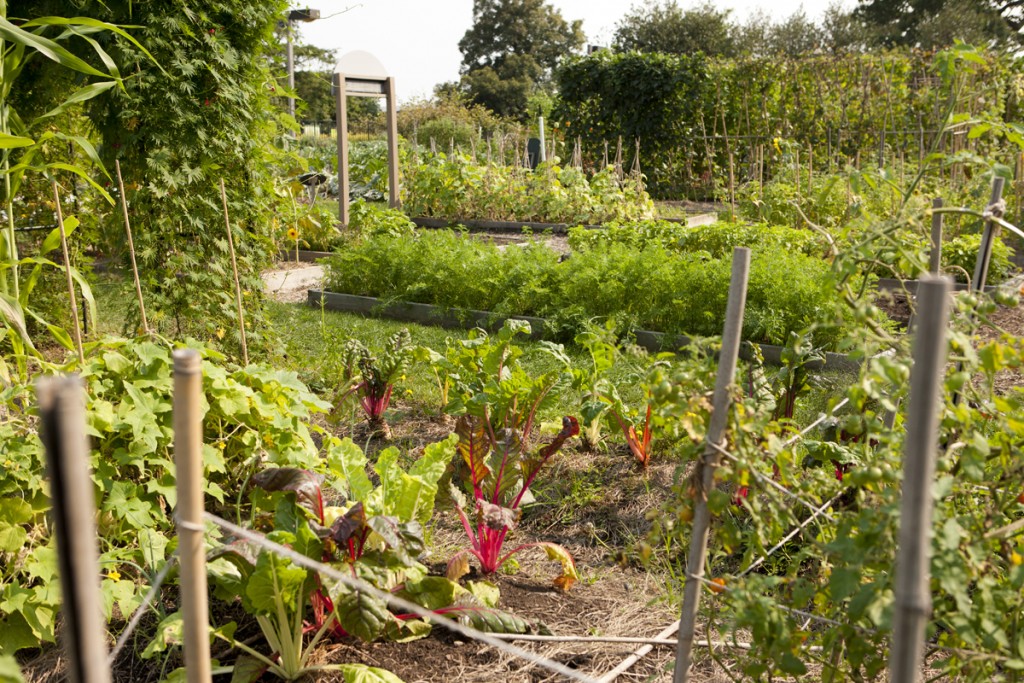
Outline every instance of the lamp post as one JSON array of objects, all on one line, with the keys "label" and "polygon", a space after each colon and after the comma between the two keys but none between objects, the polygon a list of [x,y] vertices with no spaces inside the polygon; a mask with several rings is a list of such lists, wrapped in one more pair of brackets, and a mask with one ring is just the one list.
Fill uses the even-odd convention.
[{"label": "lamp post", "polygon": [[[292,10],[288,12],[286,30],[286,57],[289,93],[294,92],[294,58],[292,36],[292,23],[296,21],[307,22],[311,22],[320,18],[320,10],[308,9]],[[288,98],[288,111],[290,116],[294,119],[295,113],[295,100],[290,94]]]}]

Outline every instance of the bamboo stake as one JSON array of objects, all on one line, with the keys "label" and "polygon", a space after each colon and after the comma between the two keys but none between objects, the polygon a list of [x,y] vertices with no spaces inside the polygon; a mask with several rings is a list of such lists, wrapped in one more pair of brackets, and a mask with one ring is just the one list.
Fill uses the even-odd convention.
[{"label": "bamboo stake", "polygon": [[[943,231],[943,213],[935,211],[932,216],[931,239],[931,249],[929,257],[929,273],[933,275],[939,275],[941,266],[941,251]],[[941,209],[944,203],[942,198],[937,197],[933,199],[933,209]]]},{"label": "bamboo stake", "polygon": [[140,315],[144,333],[147,335],[150,334],[141,287],[128,211],[126,195],[120,167],[119,160],[115,160],[115,166],[119,189],[122,209],[128,244],[135,288],[139,304]]},{"label": "bamboo stake", "polygon": [[243,358],[243,362],[246,367],[249,363],[241,291],[236,258],[231,227],[230,223],[224,182],[222,178],[220,180],[220,189],[226,228],[233,272],[240,336]]},{"label": "bamboo stake", "polygon": [[110,683],[111,675],[107,660],[106,631],[101,608],[94,489],[88,466],[88,448],[83,385],[79,376],[42,377],[36,387],[42,425],[41,436],[46,452],[51,491],[53,528],[57,543],[59,572],[62,592],[62,609],[65,628],[64,639],[69,663],[67,677],[73,683]]},{"label": "bamboo stake", "polygon": [[[971,285],[971,291],[979,292],[983,291],[986,283],[990,262],[993,243],[999,232],[999,227],[993,220],[985,220],[983,232]],[[1006,204],[1001,200],[1005,179],[997,176],[993,181],[990,201],[985,212],[990,212],[998,217],[1002,216]]]},{"label": "bamboo stake", "polygon": [[929,569],[932,520],[932,483],[935,473],[935,458],[938,439],[938,406],[947,353],[946,338],[951,279],[929,276],[922,278],[918,288],[920,319],[914,342],[914,361],[908,407],[908,421],[902,485],[899,542],[896,561],[892,651],[890,658],[890,682],[895,683],[916,683],[923,658],[925,629],[931,610]]},{"label": "bamboo stake", "polygon": [[730,403],[729,388],[734,380],[741,335],[750,265],[750,248],[738,247],[734,249],[728,301],[713,402],[713,409],[705,441],[705,450],[693,478],[699,487],[699,494],[694,509],[694,516],[681,615],[673,683],[684,683],[688,681],[695,630],[700,601],[700,585],[704,575],[710,519],[706,496],[714,489],[714,473],[720,457],[718,450],[724,437]]},{"label": "bamboo stake", "polygon": [[[653,650],[653,645],[647,644],[637,650],[625,659],[618,665],[598,680],[598,683],[610,683],[618,678],[623,673],[630,668],[643,657]],[[667,638],[679,630],[679,622],[677,621],[667,627],[654,638],[658,639]]]},{"label": "bamboo stake", "polygon": [[56,212],[61,239],[62,251],[67,283],[75,343],[80,364],[84,366],[84,355],[78,308],[75,294],[65,228],[57,184],[55,179],[51,179],[51,183],[55,201]]},{"label": "bamboo stake", "polygon": [[206,571],[205,567],[202,438],[202,377],[201,358],[195,349],[182,349],[173,353],[174,373],[173,418],[175,463],[177,474],[177,492],[178,496],[177,517],[184,655],[188,683],[209,683],[211,676]]}]

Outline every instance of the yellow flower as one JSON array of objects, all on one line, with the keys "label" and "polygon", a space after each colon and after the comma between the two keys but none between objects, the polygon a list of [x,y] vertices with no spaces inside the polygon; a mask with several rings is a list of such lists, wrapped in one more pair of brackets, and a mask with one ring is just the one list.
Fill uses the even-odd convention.
[{"label": "yellow flower", "polygon": [[1012,564],[1016,566],[1020,566],[1024,560],[1018,552],[1015,551],[1011,553],[1010,560]]},{"label": "yellow flower", "polygon": [[225,335],[225,331],[224,328],[218,328],[215,333],[218,339],[223,339]]},{"label": "yellow flower", "polygon": [[290,228],[287,233],[288,238],[292,240],[297,240],[299,235],[298,232],[295,228]]},{"label": "yellow flower", "polygon": [[781,138],[777,137],[776,136],[773,140],[773,145],[775,149],[778,153],[782,152],[780,144]]},{"label": "yellow flower", "polygon": [[120,581],[121,577],[120,573],[115,570],[111,570],[107,575],[107,579],[108,578],[114,581]]}]

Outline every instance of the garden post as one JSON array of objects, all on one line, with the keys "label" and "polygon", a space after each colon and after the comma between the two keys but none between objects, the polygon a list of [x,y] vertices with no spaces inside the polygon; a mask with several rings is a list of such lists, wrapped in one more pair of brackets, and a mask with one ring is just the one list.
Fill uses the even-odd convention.
[{"label": "garden post", "polygon": [[338,165],[337,170],[338,176],[339,220],[342,228],[347,228],[349,220],[349,178],[348,173],[349,155],[347,135],[347,110],[346,79],[343,73],[334,73],[334,84],[336,99],[336,138]]},{"label": "garden post", "polygon": [[546,162],[546,150],[545,127],[544,119],[543,115],[538,117],[539,139],[540,143],[539,162]]},{"label": "garden post", "polygon": [[242,297],[235,250],[233,243],[232,229],[230,223],[224,181],[220,178],[220,189],[231,261],[234,281],[237,311],[243,362],[245,366],[249,364]]},{"label": "garden post", "polygon": [[65,227],[58,189],[56,180],[52,178],[51,182],[55,203],[55,207],[61,239],[62,252],[68,290],[75,344],[80,365],[84,365],[84,353],[82,343],[82,336],[73,280],[71,273],[71,267]]},{"label": "garden post", "polygon": [[697,617],[699,609],[701,584],[704,575],[710,520],[710,514],[707,504],[707,496],[714,487],[714,471],[719,460],[718,448],[721,444],[725,433],[730,402],[730,387],[734,380],[741,337],[750,263],[750,249],[738,246],[734,251],[726,315],[713,400],[713,408],[705,440],[706,446],[694,476],[699,488],[695,502],[690,551],[688,558],[673,683],[686,683],[688,679]]},{"label": "garden post", "polygon": [[938,439],[939,402],[947,353],[946,338],[951,281],[947,278],[927,275],[920,281],[918,289],[919,319],[913,350],[914,361],[909,398],[901,497],[900,531],[895,570],[895,585],[892,647],[890,657],[890,682],[895,683],[914,683],[918,678],[923,654],[925,630],[931,610],[929,568],[932,519],[932,488]]},{"label": "garden post", "polygon": [[144,333],[148,335],[150,332],[147,319],[141,287],[129,217],[125,190],[120,167],[119,160],[115,160],[115,166],[125,227],[129,250],[135,288],[139,304],[141,321]]},{"label": "garden post", "polygon": [[207,587],[204,535],[204,492],[202,446],[202,378],[201,357],[195,349],[180,349],[173,353],[174,375],[173,414],[174,444],[178,502],[176,514],[180,574],[184,659],[188,683],[210,683],[211,673]]},{"label": "garden post", "polygon": [[89,449],[86,435],[85,396],[81,380],[77,375],[41,378],[36,386],[41,422],[41,438],[46,451],[54,534],[56,538],[59,570],[63,599],[64,641],[68,659],[67,677],[73,683],[110,683],[111,674],[107,661],[106,631],[101,608],[94,486],[89,473]]},{"label": "garden post", "polygon": [[[998,226],[991,220],[985,219],[983,231],[971,284],[971,291],[980,292],[984,290],[989,268],[993,243],[999,231]],[[1004,212],[1005,204],[1001,199],[1005,181],[1001,176],[993,179],[991,198],[985,212],[1000,218]]]},{"label": "garden post", "polygon": [[[397,110],[395,81],[394,77],[389,77],[384,80],[388,154],[389,202],[390,208],[401,208],[400,192]],[[348,164],[346,148],[346,191],[347,187]],[[347,209],[344,223],[347,225]],[[346,193],[346,208],[347,206],[347,191]]]},{"label": "garden post", "polygon": [[[943,214],[938,211],[934,211],[932,217],[931,240],[931,248],[929,260],[929,273],[933,275],[939,275],[941,268],[941,252],[943,229]],[[944,203],[942,198],[938,197],[933,199],[933,209],[941,209]]]}]

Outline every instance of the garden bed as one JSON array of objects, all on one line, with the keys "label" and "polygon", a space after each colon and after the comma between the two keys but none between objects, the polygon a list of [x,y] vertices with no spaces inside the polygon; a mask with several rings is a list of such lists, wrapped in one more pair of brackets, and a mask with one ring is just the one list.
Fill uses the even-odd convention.
[{"label": "garden bed", "polygon": [[[417,227],[430,229],[464,227],[471,232],[503,232],[521,233],[525,228],[537,232],[550,232],[556,234],[567,234],[571,228],[579,226],[588,229],[597,230],[604,229],[604,225],[583,225],[568,223],[554,223],[523,221],[502,221],[428,217],[414,217],[410,219]],[[661,220],[682,225],[690,224],[686,218],[666,218]]]},{"label": "garden bed", "polygon": [[[551,327],[546,319],[528,316],[503,315],[492,312],[467,309],[448,308],[434,305],[401,301],[386,301],[379,298],[309,289],[307,303],[313,307],[322,307],[327,310],[354,313],[400,321],[458,329],[470,329],[478,327],[491,331],[500,329],[506,320],[524,320],[531,324],[531,339],[552,339]],[[636,330],[634,334],[637,345],[653,352],[678,349],[700,342],[690,337],[646,330]],[[825,366],[845,370],[856,370],[861,363],[845,354],[826,352],[825,362],[811,361],[807,363],[808,369],[819,370]],[[775,365],[782,364],[783,347],[769,344],[759,344],[760,350],[765,362]],[[740,357],[746,361],[754,357],[752,343],[745,342],[741,348]]]}]

